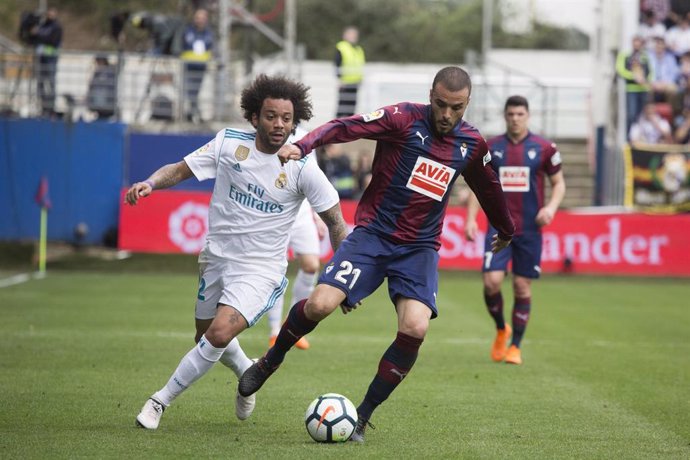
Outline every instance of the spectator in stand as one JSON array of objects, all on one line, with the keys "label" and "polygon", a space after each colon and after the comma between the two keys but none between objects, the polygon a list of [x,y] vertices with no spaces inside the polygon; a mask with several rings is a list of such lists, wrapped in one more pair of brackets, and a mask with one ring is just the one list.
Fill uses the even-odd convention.
[{"label": "spectator in stand", "polygon": [[653,11],[649,10],[646,10],[641,13],[642,21],[638,29],[638,35],[642,37],[644,40],[649,53],[654,52],[654,43],[653,39],[656,37],[663,37],[666,33],[666,26],[660,21],[659,21]]},{"label": "spectator in stand", "polygon": [[626,129],[628,132],[640,113],[645,103],[648,99],[648,92],[650,88],[651,68],[648,55],[644,47],[644,42],[641,36],[635,36],[632,40],[632,51],[621,51],[617,54],[616,69],[618,75],[626,81]]},{"label": "spectator in stand", "polygon": [[679,144],[690,144],[690,107],[683,109],[681,114],[676,118],[675,122],[674,141]]},{"label": "spectator in stand", "polygon": [[338,192],[340,199],[354,199],[356,190],[355,187],[355,180],[349,157],[340,144],[328,144],[317,150],[318,159],[318,163],[321,169],[334,187]]},{"label": "spectator in stand", "polygon": [[207,67],[207,63],[211,60],[214,40],[213,34],[208,25],[208,12],[204,8],[195,10],[192,23],[188,25],[181,36],[182,43],[180,57],[184,64],[184,86],[187,99],[187,120],[197,123],[201,121],[201,115],[198,104],[198,97]]},{"label": "spectator in stand", "polygon": [[353,115],[356,110],[358,90],[363,78],[363,73],[365,62],[365,54],[363,48],[358,44],[359,36],[359,32],[356,27],[350,26],[343,31],[342,40],[336,44],[336,51],[334,60],[339,81],[339,97],[336,117],[339,118]]},{"label": "spectator in stand", "polygon": [[115,115],[116,107],[117,79],[117,70],[116,66],[111,64],[107,55],[97,55],[94,60],[95,68],[89,86],[87,97],[87,108],[96,114],[97,119],[106,119]]},{"label": "spectator in stand", "polygon": [[652,87],[654,101],[672,103],[678,91],[677,82],[680,76],[680,68],[674,54],[667,50],[665,39],[661,36],[653,37],[654,49],[650,56],[650,61],[652,73],[651,87]]},{"label": "spectator in stand", "polygon": [[670,0],[640,0],[640,12],[651,11],[654,15],[656,20],[662,23],[666,21],[671,11],[671,4]]},{"label": "spectator in stand", "polygon": [[632,126],[629,133],[629,139],[631,143],[644,143],[648,144],[671,143],[673,142],[671,131],[671,127],[668,121],[659,115],[656,111],[655,105],[649,101],[644,107],[636,122]]},{"label": "spectator in stand", "polygon": [[58,52],[62,41],[63,31],[62,27],[58,19],[58,10],[54,7],[49,7],[39,24],[33,27],[30,32],[31,40],[36,46],[35,51],[37,58],[37,80],[38,94],[40,99],[42,116],[53,117],[55,113],[56,81],[56,77],[58,58]]},{"label": "spectator in stand", "polygon": [[667,31],[665,38],[667,44],[671,52],[679,59],[685,52],[690,51],[690,18],[686,15],[678,17],[678,23]]}]

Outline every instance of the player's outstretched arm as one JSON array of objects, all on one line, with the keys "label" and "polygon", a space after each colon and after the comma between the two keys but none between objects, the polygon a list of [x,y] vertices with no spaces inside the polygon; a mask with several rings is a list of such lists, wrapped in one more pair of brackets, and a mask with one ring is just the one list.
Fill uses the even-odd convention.
[{"label": "player's outstretched arm", "polygon": [[145,197],[151,194],[154,189],[163,189],[171,187],[182,181],[192,177],[193,173],[185,161],[180,162],[163,166],[151,175],[147,180],[133,184],[126,193],[125,198],[125,202],[131,205],[136,205],[140,197]]}]

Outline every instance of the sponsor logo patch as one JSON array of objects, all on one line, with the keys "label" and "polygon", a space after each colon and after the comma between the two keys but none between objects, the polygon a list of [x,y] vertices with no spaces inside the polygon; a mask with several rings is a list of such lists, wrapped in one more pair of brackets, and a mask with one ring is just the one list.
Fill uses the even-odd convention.
[{"label": "sponsor logo patch", "polygon": [[556,151],[551,158],[551,162],[552,166],[556,166],[562,163],[562,160],[561,155],[559,151]]},{"label": "sponsor logo patch", "polygon": [[243,161],[247,159],[249,155],[250,151],[248,147],[240,145],[241,146],[238,146],[234,153],[235,157],[238,161]]},{"label": "sponsor logo patch", "polygon": [[200,147],[191,154],[193,155],[200,155],[211,149],[214,142],[214,139],[206,144]]},{"label": "sponsor logo patch", "polygon": [[438,201],[442,201],[445,194],[455,173],[455,169],[432,160],[419,156],[407,184],[408,188],[424,195]]},{"label": "sponsor logo patch", "polygon": [[503,191],[508,192],[528,192],[530,189],[530,171],[529,167],[507,166],[503,166],[499,168],[499,176]]},{"label": "sponsor logo patch", "polygon": [[379,119],[383,117],[385,113],[384,109],[380,109],[366,114],[362,114],[362,118],[364,122],[368,122],[373,121]]}]

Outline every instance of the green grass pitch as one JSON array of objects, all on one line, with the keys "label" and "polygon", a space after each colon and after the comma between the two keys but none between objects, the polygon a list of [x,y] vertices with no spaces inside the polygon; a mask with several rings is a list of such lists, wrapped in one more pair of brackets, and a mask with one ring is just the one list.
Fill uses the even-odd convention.
[{"label": "green grass pitch", "polygon": [[[335,312],[311,335],[312,349],[291,351],[282,367],[258,394],[257,407],[251,418],[243,423],[234,417],[235,376],[219,363],[167,410],[156,433],[134,428],[134,418],[147,397],[162,386],[193,342],[193,304],[196,292],[195,260],[177,257],[175,271],[166,257],[150,267],[136,258],[72,270],[68,266],[50,265],[48,278],[0,289],[0,458],[385,458],[621,458],[690,458],[690,283],[686,280],[546,276],[534,284],[532,317],[523,345],[524,366],[491,363],[488,351],[495,332],[482,303],[480,274],[442,272],[438,299],[441,315],[432,324],[411,375],[375,413],[365,444],[320,445],[310,440],[302,422],[307,405],[320,393],[341,392],[358,405],[375,371],[379,359],[394,337],[396,320],[384,287],[378,291],[350,316]],[[248,355],[256,358],[266,350],[268,331],[264,320],[239,338]],[[503,291],[507,305],[513,300],[509,289]]]}]

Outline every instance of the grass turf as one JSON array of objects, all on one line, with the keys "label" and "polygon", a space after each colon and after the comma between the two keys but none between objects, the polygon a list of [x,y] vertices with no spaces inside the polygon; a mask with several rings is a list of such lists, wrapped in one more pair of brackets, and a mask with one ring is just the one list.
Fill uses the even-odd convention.
[{"label": "grass turf", "polygon": [[[438,300],[441,316],[433,322],[413,372],[376,412],[365,445],[321,445],[310,441],[303,424],[304,411],[313,398],[324,392],[341,392],[358,404],[395,332],[395,318],[384,287],[371,296],[360,309],[346,317],[337,312],[310,335],[312,349],[291,351],[282,367],[258,394],[257,409],[250,419],[242,423],[234,417],[235,375],[219,364],[168,408],[156,433],[134,428],[134,418],[147,397],[164,384],[180,359],[192,346],[196,275],[188,258],[137,258],[88,265],[88,271],[67,270],[69,264],[49,266],[48,278],[0,289],[0,406],[0,458],[146,457],[325,458],[690,458],[690,413],[687,393],[690,380],[690,311],[687,307],[690,286],[686,280],[546,276],[534,285],[532,318],[523,346],[524,366],[491,363],[488,353],[494,330],[482,302],[479,274],[442,272]],[[265,352],[268,333],[265,319],[239,337],[250,357]],[[510,290],[504,290],[506,304],[510,304]]]}]

